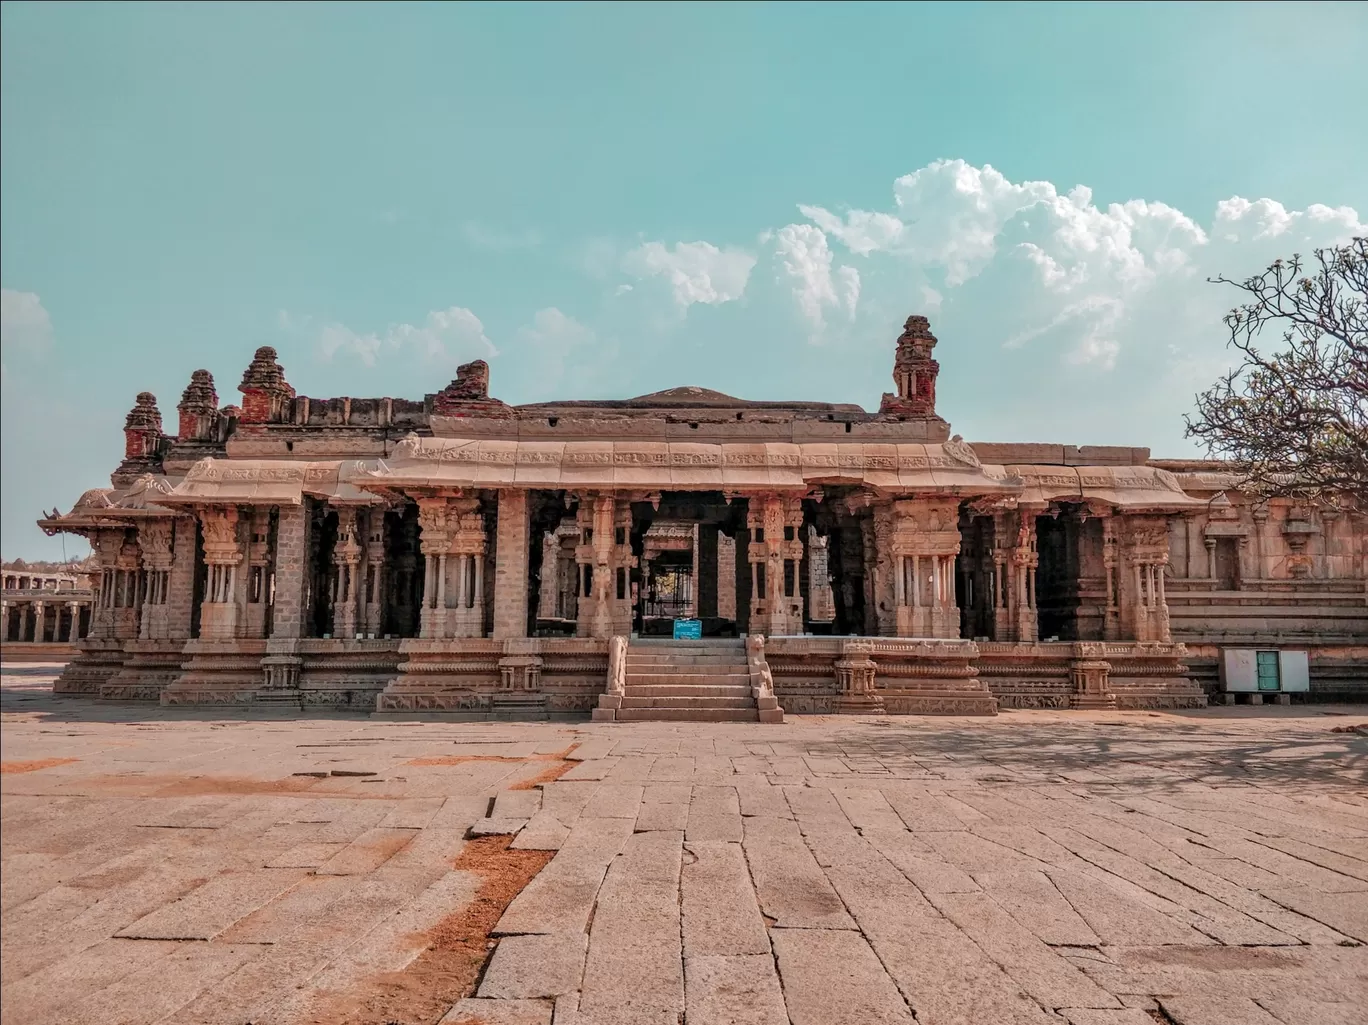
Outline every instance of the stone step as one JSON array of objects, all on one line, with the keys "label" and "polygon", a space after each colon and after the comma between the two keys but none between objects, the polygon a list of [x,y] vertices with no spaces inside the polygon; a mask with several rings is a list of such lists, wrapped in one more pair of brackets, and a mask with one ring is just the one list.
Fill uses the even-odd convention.
[{"label": "stone step", "polygon": [[738,638],[732,638],[712,637],[693,640],[675,639],[663,637],[653,638],[633,638],[629,643],[630,648],[673,648],[677,649],[698,648],[725,648],[744,649],[744,641]]},{"label": "stone step", "polygon": [[624,708],[616,710],[617,721],[693,721],[716,722],[759,722],[759,713],[754,709],[668,708]]},{"label": "stone step", "polygon": [[692,654],[671,655],[667,653],[635,653],[629,652],[624,663],[629,666],[640,664],[685,665],[735,664],[746,665],[746,659],[733,653],[700,655]]},{"label": "stone step", "polygon": [[622,707],[641,708],[714,709],[754,709],[755,704],[750,695],[733,697],[725,696],[693,696],[635,695],[628,691],[623,698]]},{"label": "stone step", "polygon": [[716,681],[720,683],[737,684],[749,683],[749,672],[708,671],[704,672],[679,672],[666,668],[654,668],[648,671],[628,671],[625,675],[628,680],[636,680],[645,682],[678,683],[695,683]]},{"label": "stone step", "polygon": [[626,694],[697,697],[750,697],[751,689],[749,685],[711,684],[652,684],[642,685],[629,680],[626,685]]}]

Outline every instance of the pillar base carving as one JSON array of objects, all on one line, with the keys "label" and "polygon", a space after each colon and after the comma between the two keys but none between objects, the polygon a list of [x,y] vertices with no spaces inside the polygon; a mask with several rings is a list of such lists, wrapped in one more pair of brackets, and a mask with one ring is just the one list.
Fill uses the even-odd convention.
[{"label": "pillar base carving", "polygon": [[77,654],[67,665],[54,683],[53,692],[55,696],[89,696],[98,695],[102,686],[122,670],[125,659],[124,642],[111,638],[89,637],[77,643]]},{"label": "pillar base carving", "polygon": [[1106,651],[1103,645],[1080,644],[1075,648],[1080,656],[1069,663],[1069,674],[1072,691],[1069,703],[1070,707],[1076,709],[1111,710],[1116,709],[1116,696],[1110,685],[1110,663],[1099,657]]}]

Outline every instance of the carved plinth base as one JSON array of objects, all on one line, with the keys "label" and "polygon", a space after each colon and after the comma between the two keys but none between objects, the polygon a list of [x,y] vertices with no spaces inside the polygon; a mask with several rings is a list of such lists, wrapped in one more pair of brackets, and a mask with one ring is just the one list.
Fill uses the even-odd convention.
[{"label": "carved plinth base", "polygon": [[303,659],[293,655],[269,654],[261,660],[263,684],[255,694],[255,701],[265,703],[302,705],[299,686]]},{"label": "carved plinth base", "polygon": [[[1110,662],[1093,657],[1073,660],[1069,667],[1071,685],[1073,689],[1070,698],[1070,707],[1076,709],[1109,710],[1116,708],[1116,697],[1110,686]],[[1087,651],[1086,654],[1093,655],[1099,654],[1103,646],[1097,645],[1097,651]],[[1080,649],[1090,646],[1080,645]]]},{"label": "carved plinth base", "polygon": [[217,640],[195,639],[185,644],[183,671],[175,680],[161,691],[160,702],[165,705],[216,704],[240,704],[252,702],[262,682],[262,660],[266,650],[266,640]]},{"label": "carved plinth base", "polygon": [[99,695],[102,700],[119,701],[159,701],[161,693],[181,675],[185,640],[139,640],[126,642],[124,663],[120,670],[100,686]]},{"label": "carved plinth base", "polygon": [[832,706],[833,712],[840,714],[884,714],[886,710],[883,698],[877,694],[855,694],[851,695],[837,695],[833,701]]},{"label": "carved plinth base", "polygon": [[377,712],[451,712],[462,718],[582,718],[589,714],[604,686],[607,642],[585,638],[415,639],[401,641],[394,675],[373,700]]},{"label": "carved plinth base", "polygon": [[104,638],[87,638],[77,643],[78,653],[65,668],[54,683],[53,694],[59,696],[94,696],[100,694],[100,688],[122,669],[125,658],[122,641]]}]

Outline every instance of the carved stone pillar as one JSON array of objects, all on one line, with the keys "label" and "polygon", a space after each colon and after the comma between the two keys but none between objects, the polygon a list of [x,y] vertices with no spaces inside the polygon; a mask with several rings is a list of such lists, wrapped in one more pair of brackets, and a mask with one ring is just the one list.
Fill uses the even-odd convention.
[{"label": "carved stone pillar", "polygon": [[581,500],[577,519],[580,530],[580,542],[575,551],[579,577],[577,612],[577,635],[585,637],[606,638],[631,632],[632,610],[630,571],[637,563],[630,546],[631,518],[630,503],[617,501],[612,494],[585,495]]},{"label": "carved stone pillar", "polygon": [[808,571],[808,603],[807,618],[812,623],[829,623],[835,620],[835,604],[829,565],[829,538],[817,535],[815,527],[809,525],[807,541]]},{"label": "carved stone pillar", "polygon": [[203,535],[203,550],[206,569],[205,593],[201,608],[201,638],[225,641],[239,636],[242,614],[238,599],[241,568],[244,558],[243,546],[239,536],[239,510],[231,507],[206,507],[200,513]]},{"label": "carved stone pillar", "polygon": [[477,498],[458,498],[450,501],[448,509],[448,524],[450,536],[449,582],[445,592],[448,628],[452,637],[480,637],[484,635],[485,556],[487,543],[483,516]]},{"label": "carved stone pillar", "polygon": [[749,631],[768,636],[799,635],[803,629],[803,608],[798,582],[803,554],[801,497],[771,494],[751,495],[748,504],[748,527],[750,531],[748,558],[752,574]]},{"label": "carved stone pillar", "polygon": [[35,621],[33,639],[34,643],[42,643],[45,638],[46,618],[47,604],[41,600],[34,603],[35,615]]},{"label": "carved stone pillar", "polygon": [[364,611],[362,629],[369,636],[378,636],[383,632],[384,610],[384,596],[386,588],[386,541],[385,510],[380,507],[372,507],[366,514],[365,574],[362,599]]},{"label": "carved stone pillar", "polygon": [[446,553],[450,543],[447,514],[447,500],[443,498],[419,498],[420,549],[425,559],[424,590],[420,619],[419,637],[434,638],[445,636],[445,573]]},{"label": "carved stone pillar", "polygon": [[169,519],[144,520],[138,527],[138,538],[142,556],[143,569],[146,576],[146,589],[140,625],[140,638],[146,640],[160,640],[172,637],[168,618],[171,569],[173,565],[173,520]]},{"label": "carved stone pillar", "polygon": [[242,522],[246,536],[246,561],[241,587],[242,619],[238,635],[245,638],[265,638],[267,630],[267,614],[270,604],[270,509],[263,507],[252,507]]},{"label": "carved stone pillar", "polygon": [[558,618],[558,610],[559,596],[562,583],[560,576],[560,539],[556,530],[544,532],[542,539],[542,556],[539,582],[537,619],[546,620]]},{"label": "carved stone pillar", "polygon": [[1120,640],[1122,632],[1120,615],[1121,599],[1121,581],[1120,577],[1121,565],[1117,535],[1117,517],[1109,515],[1103,518],[1103,556],[1106,594],[1103,636],[1105,640]]},{"label": "carved stone pillar", "polygon": [[493,638],[504,639],[526,636],[528,624],[529,524],[528,493],[522,489],[500,489],[498,497],[494,599]]},{"label": "carved stone pillar", "polygon": [[1038,621],[1035,577],[1039,562],[1035,524],[1040,507],[1028,506],[1012,511],[996,513],[994,517],[994,552],[995,576],[998,584],[994,620],[994,640],[1033,643],[1038,640]]},{"label": "carved stone pillar", "polygon": [[1121,536],[1120,551],[1122,568],[1120,584],[1120,610],[1122,631],[1126,638],[1144,642],[1169,642],[1171,638],[1164,583],[1164,575],[1169,557],[1169,536],[1166,517],[1161,516],[1127,516]]},{"label": "carved stone pillar", "polygon": [[891,546],[897,637],[959,638],[960,616],[954,593],[954,564],[961,545],[957,505],[953,500],[906,500],[893,502]]},{"label": "carved stone pillar", "polygon": [[335,581],[336,593],[334,603],[335,617],[333,633],[335,637],[346,640],[355,638],[360,631],[360,572],[362,549],[359,537],[358,509],[351,506],[339,506],[338,511],[338,530],[333,555],[336,570]]}]

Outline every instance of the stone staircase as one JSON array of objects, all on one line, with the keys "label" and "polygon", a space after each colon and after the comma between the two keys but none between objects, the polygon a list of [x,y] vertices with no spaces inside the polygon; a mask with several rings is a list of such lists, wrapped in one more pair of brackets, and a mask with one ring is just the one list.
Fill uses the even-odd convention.
[{"label": "stone staircase", "polygon": [[754,693],[744,644],[741,640],[708,640],[692,641],[663,641],[633,640],[627,647],[624,690],[615,721],[642,721],[647,720],[764,722],[782,721],[782,711],[776,708],[762,711]]}]

